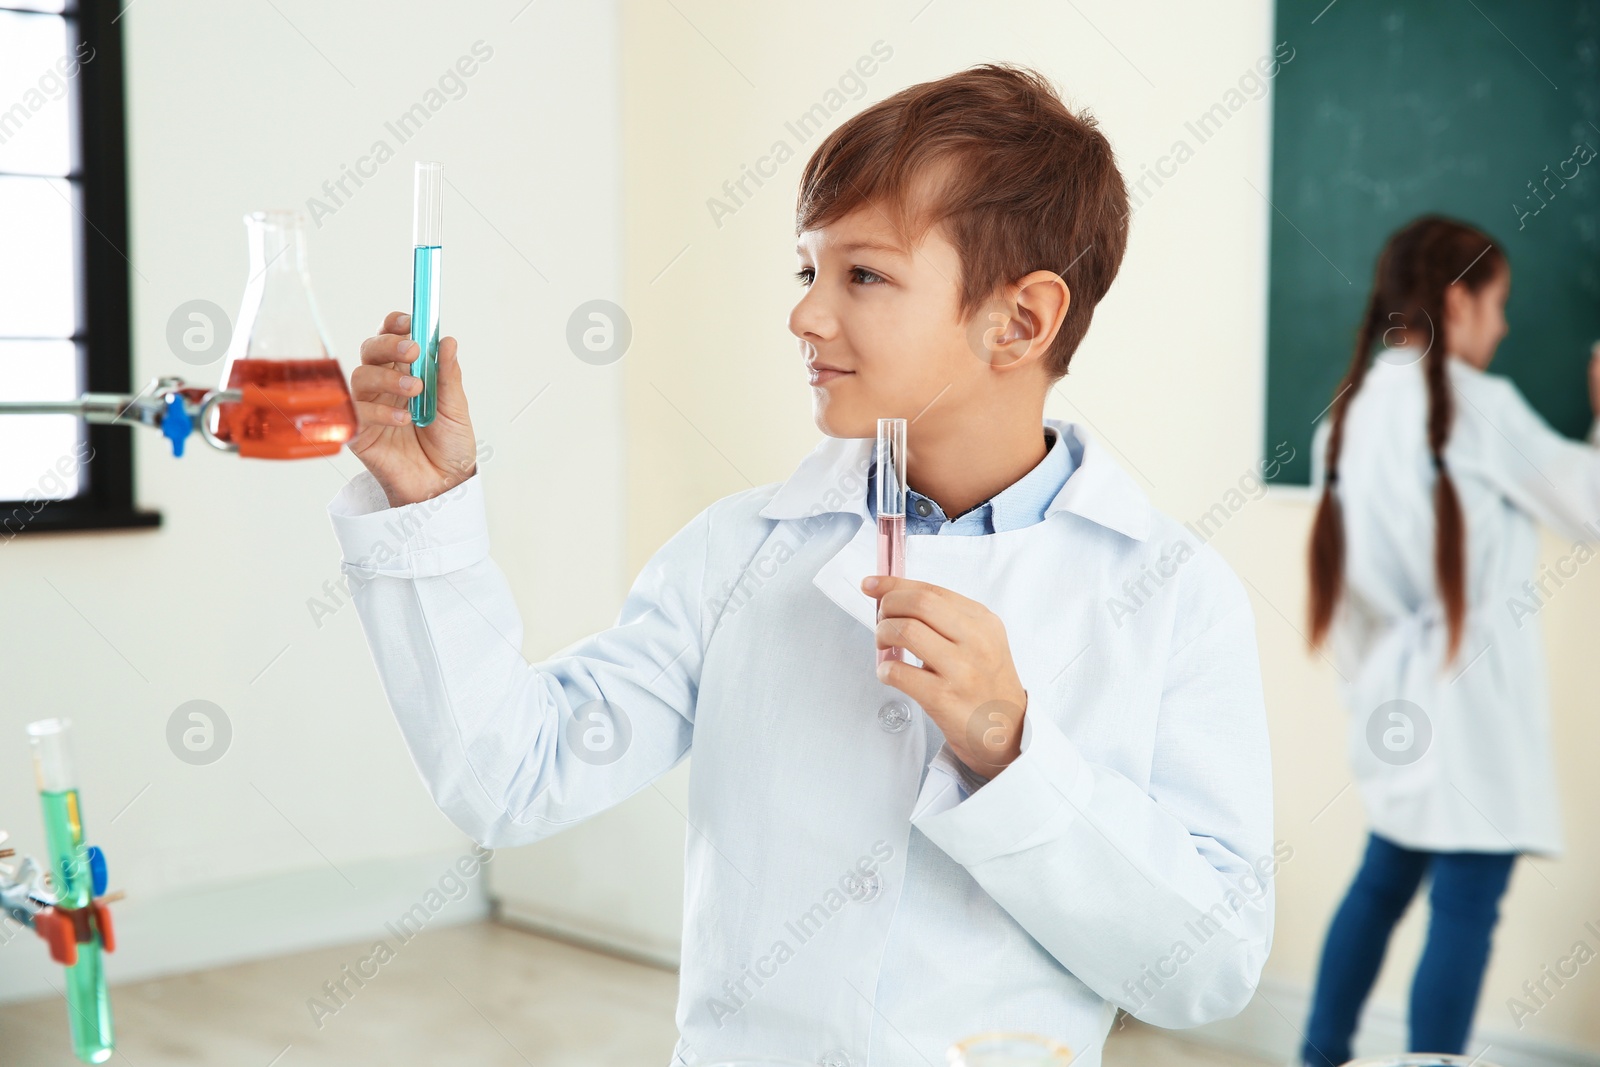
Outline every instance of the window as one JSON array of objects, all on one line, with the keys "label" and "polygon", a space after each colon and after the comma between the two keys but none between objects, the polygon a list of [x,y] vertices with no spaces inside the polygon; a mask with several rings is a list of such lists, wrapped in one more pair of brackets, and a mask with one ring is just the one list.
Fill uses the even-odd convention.
[{"label": "window", "polygon": [[[122,58],[117,7],[93,0],[0,0],[0,400],[69,400],[87,392],[130,393],[129,314]],[[88,425],[75,415],[0,415],[0,543],[26,531],[158,525],[159,513],[137,511],[133,502],[131,426]]]}]

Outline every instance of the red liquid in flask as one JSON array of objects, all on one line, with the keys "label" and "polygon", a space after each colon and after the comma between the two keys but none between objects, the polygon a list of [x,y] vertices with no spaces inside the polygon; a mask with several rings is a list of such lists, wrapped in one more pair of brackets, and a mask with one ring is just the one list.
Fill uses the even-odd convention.
[{"label": "red liquid in flask", "polygon": [[[900,577],[904,576],[905,514],[889,515],[880,515],[878,517],[877,562],[877,575]],[[904,651],[897,647],[877,648],[877,663],[888,660],[904,661]]]},{"label": "red liquid in flask", "polygon": [[336,454],[357,431],[357,420],[345,377],[337,361],[330,358],[296,360],[236,359],[225,388],[241,390],[243,400],[218,404],[217,436],[224,441],[237,443],[240,456],[276,459],[303,458]]}]

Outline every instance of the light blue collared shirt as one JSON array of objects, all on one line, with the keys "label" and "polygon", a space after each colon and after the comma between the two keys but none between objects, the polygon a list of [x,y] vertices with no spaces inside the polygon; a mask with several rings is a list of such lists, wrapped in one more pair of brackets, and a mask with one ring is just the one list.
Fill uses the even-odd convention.
[{"label": "light blue collared shirt", "polygon": [[[953,519],[948,518],[937,503],[908,487],[906,534],[957,535],[982,535],[1026,527],[1042,521],[1049,505],[1064,486],[1076,466],[1070,450],[1053,429],[1046,427],[1047,455],[1034,469],[987,501],[964,512]],[[876,522],[875,460],[868,471],[867,503],[870,519]]]}]

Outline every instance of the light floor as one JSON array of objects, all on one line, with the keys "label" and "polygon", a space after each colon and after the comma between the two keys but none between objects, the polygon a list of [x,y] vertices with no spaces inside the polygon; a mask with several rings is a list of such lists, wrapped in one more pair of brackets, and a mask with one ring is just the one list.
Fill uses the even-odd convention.
[{"label": "light floor", "polygon": [[[334,1067],[374,1064],[401,1067],[465,1064],[488,1067],[661,1067],[675,1044],[676,974],[566,945],[502,925],[477,923],[424,932],[389,958],[363,967],[378,972],[336,1012],[315,1020],[307,1001],[369,953],[366,944],[316,950],[209,971],[112,987],[119,1051],[111,1062],[122,1067],[166,1067],[225,1064],[234,1067]],[[74,1063],[66,1030],[65,1002],[58,999],[0,1006],[0,1061],[10,1067],[68,1067]],[[1113,1031],[1105,1057],[1106,1067],[1237,1067],[1256,1062],[1183,1042],[1170,1035],[1129,1021]]]}]

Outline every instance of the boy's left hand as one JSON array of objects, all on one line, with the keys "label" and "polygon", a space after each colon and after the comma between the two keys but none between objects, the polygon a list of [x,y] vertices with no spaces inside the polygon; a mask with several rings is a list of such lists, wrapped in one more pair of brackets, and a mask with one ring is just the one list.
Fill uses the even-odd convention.
[{"label": "boy's left hand", "polygon": [[862,591],[879,599],[875,646],[905,648],[923,662],[921,668],[893,659],[878,666],[879,680],[898,689],[917,701],[941,730],[955,755],[978,775],[991,779],[1020,755],[1021,727],[1028,697],[1016,672],[1002,620],[982,604],[931,583],[878,575],[862,581]]}]

